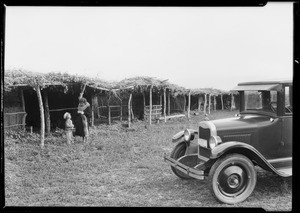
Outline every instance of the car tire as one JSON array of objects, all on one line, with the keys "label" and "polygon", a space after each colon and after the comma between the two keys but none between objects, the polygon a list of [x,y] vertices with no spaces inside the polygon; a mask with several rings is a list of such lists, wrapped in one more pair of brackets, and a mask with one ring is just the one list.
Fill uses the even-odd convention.
[{"label": "car tire", "polygon": [[[170,157],[176,160],[185,155],[185,154],[187,147],[186,143],[182,142],[184,143],[181,143],[177,144],[171,153]],[[172,166],[171,167],[171,168],[174,174],[180,178],[183,179],[191,179],[191,177],[176,169]]]},{"label": "car tire", "polygon": [[210,189],[212,194],[219,202],[229,204],[233,204],[241,202],[248,198],[254,190],[257,180],[256,170],[251,160],[243,155],[239,154],[229,154],[219,159],[215,162],[211,168],[209,173],[208,180],[210,184]]}]

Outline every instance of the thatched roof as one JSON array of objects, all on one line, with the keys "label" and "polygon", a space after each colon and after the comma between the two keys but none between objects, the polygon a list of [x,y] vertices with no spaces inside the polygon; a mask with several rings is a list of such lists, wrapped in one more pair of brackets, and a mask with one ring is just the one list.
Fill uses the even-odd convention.
[{"label": "thatched roof", "polygon": [[172,95],[176,96],[179,95],[183,95],[188,94],[189,91],[187,89],[176,84],[168,83],[167,88],[171,91]]},{"label": "thatched roof", "polygon": [[120,89],[131,89],[129,88],[136,90],[146,90],[150,87],[152,86],[153,88],[160,89],[164,88],[166,85],[167,80],[161,80],[157,78],[144,76],[139,76],[137,77],[127,78],[119,82],[118,81],[117,87]]},{"label": "thatched roof", "polygon": [[191,89],[191,95],[207,94],[216,95],[227,94],[231,93],[229,91],[219,90],[221,89],[207,88],[197,88],[195,89]]},{"label": "thatched roof", "polygon": [[17,70],[6,70],[4,76],[4,91],[10,90],[11,87],[30,86],[34,87],[34,86],[38,85],[43,88],[45,87],[54,86],[60,85],[67,88],[70,84],[85,84],[90,87],[97,89],[105,90],[109,90],[110,88],[114,87],[114,84],[105,81],[101,79],[95,78],[91,78],[84,76],[75,75],[71,75],[66,73],[55,73],[53,72],[44,74],[44,73],[31,72],[29,71],[19,69]]},{"label": "thatched roof", "polygon": [[191,90],[191,95],[208,94],[216,95],[223,94],[230,94],[230,91],[225,91],[211,88],[207,88],[187,89],[178,85],[169,82],[168,79],[162,80],[157,78],[145,76],[141,76],[129,78],[123,80],[118,82],[111,82],[100,79],[77,75],[71,75],[67,73],[40,73],[32,72],[20,69],[13,70],[6,70],[4,76],[4,89],[5,91],[9,90],[13,87],[24,87],[29,86],[34,87],[38,85],[42,88],[53,86],[63,86],[67,90],[70,85],[78,84],[85,85],[95,90],[99,90],[110,91],[114,93],[117,91],[134,91],[139,92],[148,91],[152,85],[154,91],[160,92],[164,89],[170,91],[173,96],[182,95],[187,95]]}]

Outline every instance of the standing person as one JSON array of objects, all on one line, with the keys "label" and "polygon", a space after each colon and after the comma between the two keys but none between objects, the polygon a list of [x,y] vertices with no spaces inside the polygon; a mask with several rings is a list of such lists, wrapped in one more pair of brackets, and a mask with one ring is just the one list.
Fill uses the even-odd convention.
[{"label": "standing person", "polygon": [[66,135],[67,143],[68,144],[74,143],[73,138],[72,131],[74,127],[73,123],[71,119],[71,114],[67,112],[66,112],[63,117],[66,121],[65,122],[65,131]]},{"label": "standing person", "polygon": [[85,98],[80,98],[79,101],[78,110],[76,115],[75,124],[76,129],[74,135],[80,136],[83,138],[83,142],[87,142],[87,139],[89,135],[89,125],[91,117],[91,109],[90,105]]}]

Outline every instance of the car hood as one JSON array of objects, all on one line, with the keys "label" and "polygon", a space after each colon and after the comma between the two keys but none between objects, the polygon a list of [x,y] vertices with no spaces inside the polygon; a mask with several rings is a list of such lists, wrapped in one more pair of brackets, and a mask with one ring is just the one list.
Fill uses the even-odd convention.
[{"label": "car hood", "polygon": [[244,114],[239,116],[231,118],[222,119],[214,120],[210,121],[215,125],[218,134],[228,132],[228,131],[232,133],[234,132],[238,133],[245,132],[251,132],[255,130],[258,126],[266,125],[270,123],[270,118],[269,116],[250,114]]}]

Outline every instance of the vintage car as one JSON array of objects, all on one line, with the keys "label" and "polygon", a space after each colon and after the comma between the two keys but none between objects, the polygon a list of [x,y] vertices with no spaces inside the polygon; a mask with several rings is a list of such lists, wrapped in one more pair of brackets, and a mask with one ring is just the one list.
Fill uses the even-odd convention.
[{"label": "vintage car", "polygon": [[251,82],[241,83],[232,90],[239,92],[240,109],[239,114],[231,118],[207,121],[200,121],[198,130],[192,129],[186,129],[174,135],[171,142],[177,143],[170,156],[164,155],[165,161],[170,165],[174,174],[183,179],[187,179],[192,178],[202,180],[207,178],[213,196],[220,202],[228,204],[234,204],[243,201],[253,193],[257,180],[255,165],[283,177],[287,177],[292,176],[292,130],[293,108],[293,86],[292,81],[269,81],[267,82]]}]

